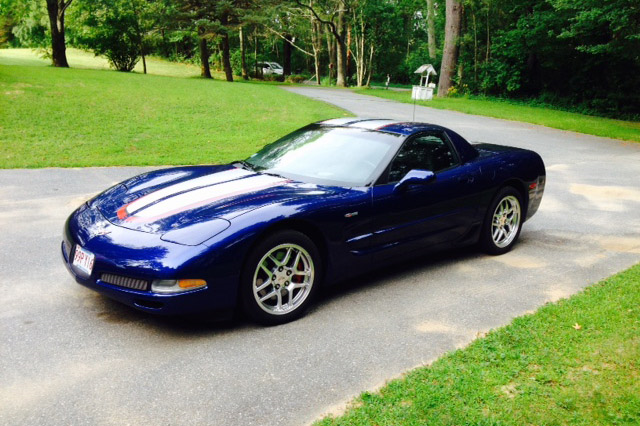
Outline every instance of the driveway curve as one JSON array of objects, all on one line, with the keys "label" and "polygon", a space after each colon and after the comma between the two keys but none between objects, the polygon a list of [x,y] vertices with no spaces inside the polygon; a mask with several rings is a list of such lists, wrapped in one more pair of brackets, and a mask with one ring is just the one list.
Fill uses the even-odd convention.
[{"label": "driveway curve", "polygon": [[[640,145],[530,125],[417,106],[414,118],[453,128],[467,138],[534,149],[544,157],[548,172],[546,193],[537,216],[525,224],[519,243],[513,251],[501,257],[488,257],[472,249],[434,255],[362,277],[326,294],[305,318],[284,326],[264,328],[241,322],[218,325],[203,325],[147,316],[120,305],[75,284],[61,264],[59,252],[60,234],[66,216],[86,198],[115,182],[148,169],[140,168],[116,168],[0,170],[0,424],[130,424],[301,425],[337,409],[362,390],[373,389],[409,369],[429,362],[445,352],[466,345],[479,334],[549,302],[573,294],[589,284],[640,261]],[[338,105],[358,115],[411,120],[414,106],[337,90],[291,88],[294,92]]]}]

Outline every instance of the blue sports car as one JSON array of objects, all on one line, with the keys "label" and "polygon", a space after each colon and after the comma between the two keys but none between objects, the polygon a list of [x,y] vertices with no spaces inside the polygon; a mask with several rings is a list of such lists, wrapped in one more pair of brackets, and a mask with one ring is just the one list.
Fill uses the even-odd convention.
[{"label": "blue sports car", "polygon": [[321,286],[338,283],[347,278],[379,266],[431,250],[477,244],[490,254],[502,254],[513,248],[524,222],[538,210],[545,186],[545,167],[539,155],[528,150],[483,143],[472,145],[452,130],[431,124],[374,119],[343,118],[308,125],[268,145],[247,159],[226,165],[165,168],[136,176],[112,187],[79,207],[66,221],[61,249],[65,265],[77,282],[121,302],[147,312],[163,314],[205,313],[212,311],[231,312],[240,307],[252,320],[269,325],[288,322],[302,315]]}]

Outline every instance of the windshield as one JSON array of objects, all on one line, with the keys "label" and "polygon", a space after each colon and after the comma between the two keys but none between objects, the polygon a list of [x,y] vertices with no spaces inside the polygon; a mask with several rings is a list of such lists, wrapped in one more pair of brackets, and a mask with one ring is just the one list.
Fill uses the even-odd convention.
[{"label": "windshield", "polygon": [[378,177],[402,142],[403,137],[396,135],[354,128],[326,127],[312,125],[294,132],[267,146],[245,161],[256,170],[280,175],[292,179],[318,184],[344,186],[368,186]]}]

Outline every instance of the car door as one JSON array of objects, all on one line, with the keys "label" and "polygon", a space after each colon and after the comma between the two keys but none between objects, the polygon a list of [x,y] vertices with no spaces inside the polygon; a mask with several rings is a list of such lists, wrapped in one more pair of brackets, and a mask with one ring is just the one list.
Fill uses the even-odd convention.
[{"label": "car door", "polygon": [[[386,171],[372,190],[372,203],[375,216],[373,225],[376,245],[378,249],[374,261],[405,254],[422,248],[455,241],[463,237],[469,230],[476,216],[477,204],[473,182],[479,177],[480,169],[473,164],[461,164],[453,145],[444,131],[431,131],[416,135],[405,142]],[[409,171],[418,169],[434,172],[435,177],[428,181],[417,185],[408,185],[399,189],[395,186]]]}]

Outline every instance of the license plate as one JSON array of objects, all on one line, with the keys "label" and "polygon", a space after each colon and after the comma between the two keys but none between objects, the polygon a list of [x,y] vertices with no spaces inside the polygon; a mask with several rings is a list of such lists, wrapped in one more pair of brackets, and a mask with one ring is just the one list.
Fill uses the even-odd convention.
[{"label": "license plate", "polygon": [[73,261],[73,265],[80,270],[90,276],[94,265],[95,255],[89,251],[77,245]]}]

